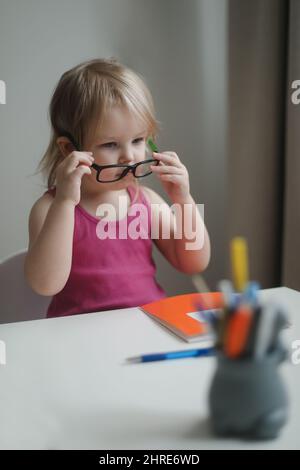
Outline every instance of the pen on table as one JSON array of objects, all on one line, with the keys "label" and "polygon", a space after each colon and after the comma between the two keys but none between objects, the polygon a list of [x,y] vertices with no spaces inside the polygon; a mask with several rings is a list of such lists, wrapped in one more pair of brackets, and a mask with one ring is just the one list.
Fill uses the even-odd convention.
[{"label": "pen on table", "polygon": [[204,357],[211,356],[215,354],[215,348],[209,347],[210,348],[191,349],[176,351],[156,353],[146,354],[134,357],[127,358],[127,362],[132,363],[138,363],[158,361],[178,359],[197,357]]}]

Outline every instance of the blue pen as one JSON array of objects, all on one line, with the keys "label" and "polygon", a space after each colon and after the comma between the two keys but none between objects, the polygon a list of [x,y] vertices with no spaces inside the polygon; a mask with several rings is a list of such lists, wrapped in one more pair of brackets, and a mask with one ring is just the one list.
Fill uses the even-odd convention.
[{"label": "blue pen", "polygon": [[211,347],[209,348],[191,349],[178,351],[159,353],[147,354],[135,357],[128,358],[127,361],[131,363],[138,363],[158,361],[167,360],[187,358],[196,357],[204,357],[211,356],[215,354],[215,348]]}]

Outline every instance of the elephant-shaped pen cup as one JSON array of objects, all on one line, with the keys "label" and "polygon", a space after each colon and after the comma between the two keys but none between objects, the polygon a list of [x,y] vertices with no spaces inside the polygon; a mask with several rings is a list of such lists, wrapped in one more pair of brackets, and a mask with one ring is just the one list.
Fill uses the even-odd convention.
[{"label": "elephant-shaped pen cup", "polygon": [[[252,329],[248,329],[250,339],[247,344],[243,353],[235,357],[231,357],[226,350],[226,339],[228,344],[229,334],[227,330],[234,329],[234,321],[237,326],[236,311],[230,313],[227,317],[225,337],[223,344],[217,341],[216,367],[208,395],[211,422],[213,430],[217,435],[256,439],[275,439],[288,419],[288,397],[285,385],[280,374],[279,366],[288,356],[287,351],[278,335],[287,323],[287,317],[278,305],[269,304],[256,306],[256,315],[250,320]],[[236,328],[233,339],[239,341],[239,335],[242,335],[242,328]],[[247,312],[243,311],[246,319]],[[242,309],[237,314],[241,313]]]},{"label": "elephant-shaped pen cup", "polygon": [[257,439],[269,439],[276,438],[288,417],[288,399],[285,387],[278,370],[278,365],[287,357],[284,349],[280,347],[261,359],[246,358],[235,360],[230,359],[221,354],[217,355],[217,367],[211,385],[209,393],[209,403],[212,426],[215,433],[224,436],[234,436]]}]

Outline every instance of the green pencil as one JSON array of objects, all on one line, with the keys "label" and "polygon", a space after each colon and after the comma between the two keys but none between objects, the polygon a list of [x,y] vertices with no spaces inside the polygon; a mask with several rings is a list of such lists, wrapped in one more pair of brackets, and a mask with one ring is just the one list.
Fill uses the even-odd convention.
[{"label": "green pencil", "polygon": [[154,152],[158,152],[158,148],[151,138],[149,138],[147,142],[149,146],[153,153]]}]

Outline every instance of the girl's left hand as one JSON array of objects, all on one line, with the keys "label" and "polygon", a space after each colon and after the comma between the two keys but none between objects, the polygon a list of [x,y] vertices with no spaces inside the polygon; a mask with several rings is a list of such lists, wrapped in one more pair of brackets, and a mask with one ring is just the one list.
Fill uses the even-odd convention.
[{"label": "girl's left hand", "polygon": [[162,153],[153,152],[153,157],[161,162],[156,166],[151,164],[151,169],[159,178],[166,192],[173,203],[186,201],[190,193],[189,176],[187,169],[181,162],[177,154],[171,151],[167,151]]}]

